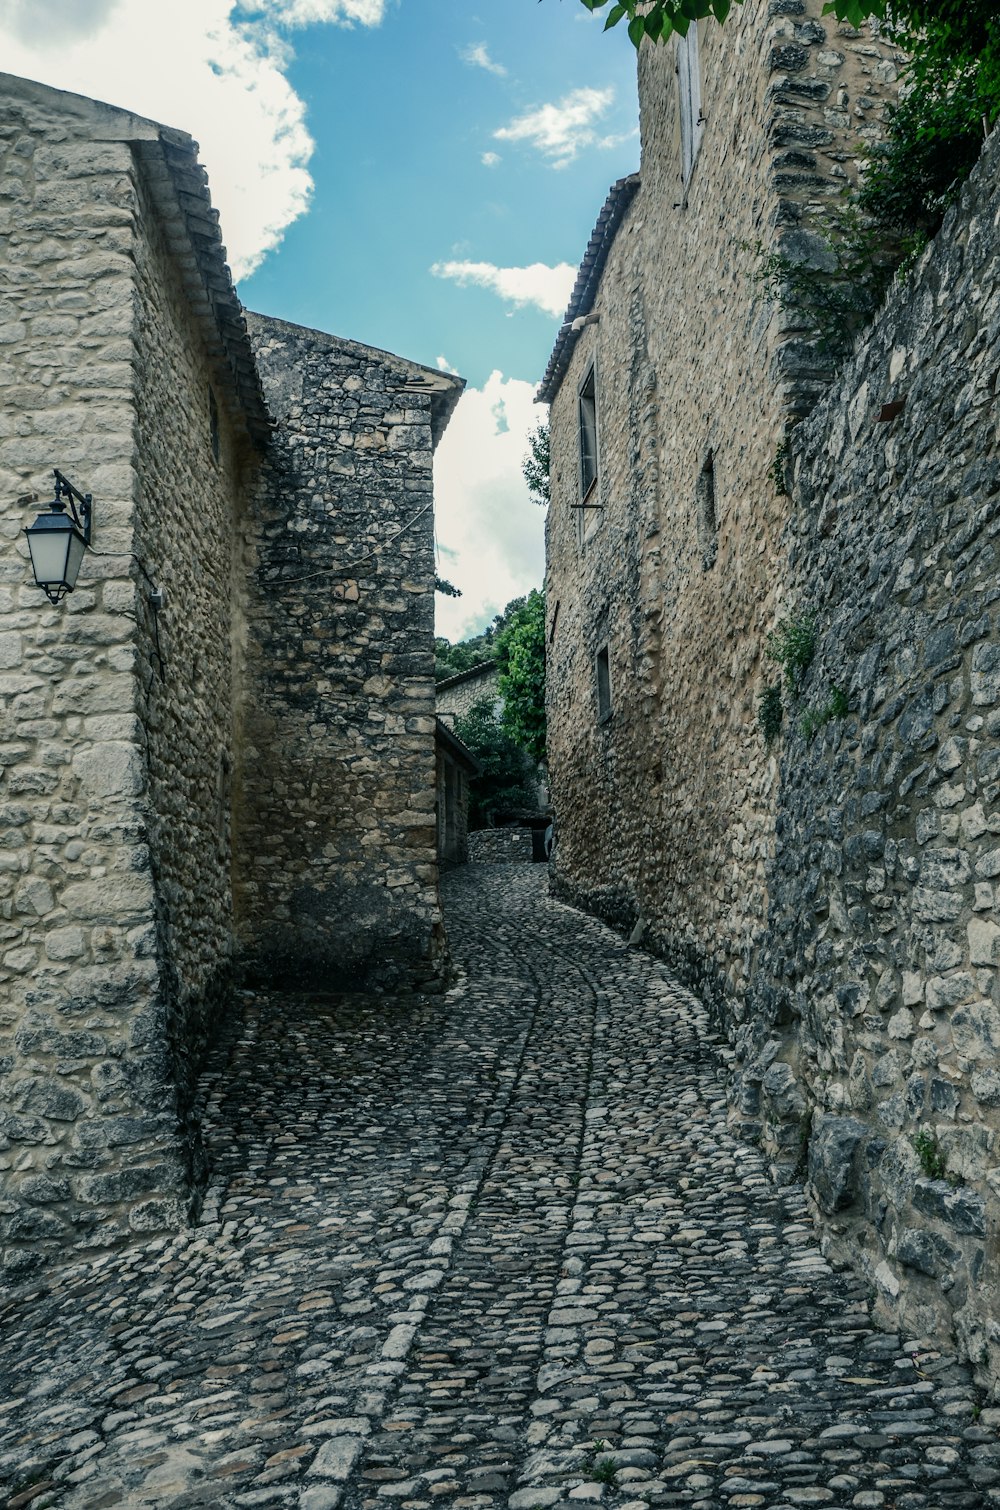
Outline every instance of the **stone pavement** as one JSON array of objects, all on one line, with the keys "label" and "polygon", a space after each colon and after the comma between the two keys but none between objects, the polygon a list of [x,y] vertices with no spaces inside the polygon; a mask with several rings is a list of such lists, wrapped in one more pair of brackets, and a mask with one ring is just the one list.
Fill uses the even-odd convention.
[{"label": "stone pavement", "polygon": [[61,1272],[0,1308],[0,1477],[9,1507],[298,1507],[302,1510],[532,1509],[600,1501],[617,1509],[816,1506],[923,1510],[1000,1505],[1000,1411],[980,1408],[966,1371],[934,1349],[883,1335],[871,1323],[864,1288],[823,1262],[799,1192],[770,1186],[757,1153],[726,1132],[722,1061],[703,1010],[655,961],[630,949],[601,925],[547,898],[542,866],[472,866],[450,879],[447,912],[463,980],[446,998],[251,999],[205,1083],[215,1182],[201,1227]]}]

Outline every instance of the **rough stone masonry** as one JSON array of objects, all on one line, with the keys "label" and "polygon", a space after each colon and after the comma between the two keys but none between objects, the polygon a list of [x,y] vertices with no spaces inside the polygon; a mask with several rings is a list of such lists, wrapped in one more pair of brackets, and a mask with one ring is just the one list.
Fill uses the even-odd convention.
[{"label": "rough stone masonry", "polygon": [[[739,1030],[741,1106],[762,1119],[766,1145],[786,1170],[798,1157],[808,1121],[808,1174],[834,1253],[851,1255],[878,1287],[884,1313],[918,1332],[955,1330],[962,1349],[992,1382],[1000,1376],[1000,1278],[995,1270],[1000,1213],[1000,891],[1000,590],[996,578],[1000,491],[996,397],[1000,358],[1000,140],[993,137],[966,189],[917,269],[894,290],[881,317],[830,394],[794,434],[787,544],[790,582],[797,602],[817,614],[819,647],[783,743],[768,929],[758,957],[751,1009]],[[799,712],[823,706],[833,684],[848,693],[848,717],[830,721],[809,741],[795,725]]]},{"label": "rough stone masonry", "polygon": [[[702,133],[693,168],[683,176],[674,52],[645,46],[640,54],[643,173],[616,186],[590,246],[569,314],[585,323],[558,341],[543,396],[552,398],[553,502],[548,522],[550,772],[558,820],[557,883],[562,893],[630,929],[641,916],[646,938],[716,1005],[737,1052],[733,1113],[745,1134],[760,1138],[780,1179],[804,1175],[830,1251],[851,1261],[878,1290],[882,1318],[956,1342],[991,1387],[1000,1377],[1000,1154],[1000,837],[1000,627],[996,578],[1000,220],[996,136],[922,262],[898,283],[853,360],[833,383],[793,317],[773,306],[754,277],[756,241],[822,269],[822,214],[850,176],[892,90],[893,58],[882,39],[838,25],[810,0],[749,4],[703,37]],[[776,621],[814,619],[817,657],[785,711],[780,739],[768,749],[756,721],[760,691],[782,675],[764,651]],[[580,510],[580,406],[591,369],[596,373],[598,465],[592,509]]]},{"label": "rough stone masonry", "polygon": [[[366,977],[428,981],[442,961],[434,833],[432,453],[463,384],[384,352],[255,316],[250,341],[193,141],[183,133],[70,94],[0,75],[0,373],[5,395],[0,426],[0,1046],[0,1245],[4,1275],[16,1279],[43,1258],[175,1226],[198,1191],[203,1163],[191,1096],[202,1055],[236,972],[337,984]],[[74,594],[54,609],[32,583],[22,531],[47,500],[55,465],[95,499],[95,539]]]}]

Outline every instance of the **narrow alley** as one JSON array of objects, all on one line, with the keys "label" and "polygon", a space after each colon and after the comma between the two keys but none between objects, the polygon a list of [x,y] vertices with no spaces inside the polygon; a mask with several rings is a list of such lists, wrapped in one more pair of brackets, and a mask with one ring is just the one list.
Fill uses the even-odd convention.
[{"label": "narrow alley", "polygon": [[447,903],[460,981],[445,998],[251,999],[206,1080],[205,1106],[214,1176],[200,1227],[63,1271],[0,1308],[0,1484],[15,1507],[273,1507],[522,1510],[599,1501],[618,1507],[844,1507],[925,1510],[1000,1505],[1000,1411],[980,1410],[967,1371],[939,1352],[884,1335],[871,1323],[864,1287],[823,1262],[799,1190],[771,1187],[758,1153],[726,1132],[722,1063],[703,1010],[658,964],[591,919],[548,899],[543,866],[470,866],[450,878]]}]

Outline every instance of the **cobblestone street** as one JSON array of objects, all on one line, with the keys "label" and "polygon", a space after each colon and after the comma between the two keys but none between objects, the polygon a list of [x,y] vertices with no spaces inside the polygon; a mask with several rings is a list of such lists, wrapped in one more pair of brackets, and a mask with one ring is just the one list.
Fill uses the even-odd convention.
[{"label": "cobblestone street", "polygon": [[0,1476],[8,1506],[292,1506],[308,1510],[507,1506],[519,1510],[583,1501],[626,1507],[847,1507],[909,1510],[1000,1505],[1000,1410],[980,1409],[967,1373],[946,1356],[881,1334],[870,1321],[865,1290],[822,1260],[799,1191],[772,1188],[757,1153],[726,1133],[722,1067],[704,1012],[658,965],[597,923],[548,899],[543,866],[476,866],[451,877],[446,900],[460,983],[444,998],[255,999],[212,1070],[206,1093],[214,1182],[201,1227],[60,1273],[0,1310]]}]

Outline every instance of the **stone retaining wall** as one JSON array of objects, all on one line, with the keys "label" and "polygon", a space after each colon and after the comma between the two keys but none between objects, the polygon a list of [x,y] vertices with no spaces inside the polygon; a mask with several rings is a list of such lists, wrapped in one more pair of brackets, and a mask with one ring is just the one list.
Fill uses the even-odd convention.
[{"label": "stone retaining wall", "polygon": [[477,829],[468,834],[469,861],[475,863],[522,863],[531,861],[533,852],[532,830],[518,827]]},{"label": "stone retaining wall", "polygon": [[[1000,1223],[1000,591],[997,581],[1000,485],[996,386],[1000,377],[1000,137],[992,138],[967,189],[917,270],[899,287],[837,386],[793,436],[792,512],[786,536],[790,602],[817,615],[818,651],[797,703],[786,714],[767,934],[757,959],[749,1015],[737,1032],[740,1113],[763,1118],[765,1141],[781,1171],[790,1172],[807,1146],[810,1184],[832,1248],[874,1278],[886,1313],[916,1334],[955,1326],[961,1349],[993,1381],[1000,1375],[1000,1283],[993,1260]],[[806,740],[796,726],[803,710],[823,706],[834,684],[847,692],[849,712]],[[898,418],[880,421],[883,404],[904,402]]]}]

